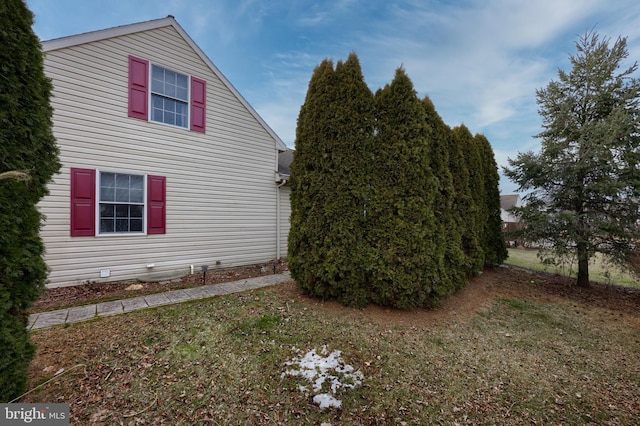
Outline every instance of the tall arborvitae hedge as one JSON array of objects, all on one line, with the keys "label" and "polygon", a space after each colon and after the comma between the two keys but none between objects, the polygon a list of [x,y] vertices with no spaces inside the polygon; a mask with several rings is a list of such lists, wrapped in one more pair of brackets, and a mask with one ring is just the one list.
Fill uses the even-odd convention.
[{"label": "tall arborvitae hedge", "polygon": [[499,186],[499,174],[493,151],[489,141],[484,135],[476,134],[474,138],[481,155],[483,170],[484,194],[484,203],[486,216],[483,221],[484,226],[481,243],[483,248],[485,265],[496,265],[500,264],[508,257],[508,253],[502,227]]},{"label": "tall arborvitae hedge", "polygon": [[438,243],[445,239],[438,233],[443,230],[437,226],[434,213],[434,201],[437,184],[430,167],[430,131],[425,118],[425,111],[415,92],[413,84],[402,68],[398,69],[392,82],[376,93],[376,120],[377,134],[373,154],[371,181],[371,196],[367,211],[369,219],[368,230],[373,257],[371,263],[371,289],[378,304],[397,307],[423,306],[434,299],[443,279],[444,267],[444,255]]},{"label": "tall arborvitae hedge", "polygon": [[367,156],[372,142],[374,126],[372,94],[364,80],[357,55],[351,54],[345,63],[339,62],[334,70],[331,62],[326,60],[316,69],[309,84],[308,94],[299,116],[294,157],[291,167],[291,190],[292,210],[288,260],[292,275],[309,294],[324,298],[334,297],[349,305],[363,305],[369,302],[369,292],[366,287],[368,248],[365,240],[366,200],[369,185],[367,168],[371,163]]},{"label": "tall arborvitae hedge", "polygon": [[[33,16],[22,0],[0,0],[0,147],[0,173],[3,177],[0,181],[0,401],[5,402],[19,395],[25,387],[27,367],[35,352],[26,330],[26,310],[39,296],[44,287],[47,276],[47,268],[43,258],[44,247],[39,235],[42,217],[35,205],[47,192],[46,184],[59,169],[58,152],[52,132],[51,109],[49,102],[51,84],[44,74],[43,57],[38,39],[32,31]],[[29,180],[16,179],[9,177],[15,171],[27,172]]]},{"label": "tall arborvitae hedge", "polygon": [[461,246],[466,258],[462,266],[467,275],[477,274],[482,268],[484,260],[480,239],[481,235],[478,220],[478,207],[476,203],[476,198],[471,191],[474,186],[477,192],[477,185],[472,185],[472,173],[469,169],[469,145],[473,143],[473,137],[465,126],[459,126],[452,129],[449,150],[449,162],[456,194],[456,199],[454,203],[455,209],[460,213],[455,217],[458,221],[458,229],[461,235]]},{"label": "tall arborvitae hedge", "polygon": [[297,122],[295,149],[290,169],[291,204],[290,229],[288,240],[288,265],[293,277],[306,292],[319,297],[331,297],[330,289],[326,287],[324,259],[329,248],[325,243],[325,234],[330,225],[330,218],[324,213],[326,200],[333,192],[328,184],[331,177],[331,169],[327,165],[327,159],[331,155],[327,139],[331,138],[332,129],[327,129],[326,123],[329,113],[325,106],[335,102],[336,79],[333,64],[330,60],[324,60],[314,71],[309,84],[305,101],[301,108]]},{"label": "tall arborvitae hedge", "polygon": [[367,218],[366,213],[371,161],[366,154],[371,151],[374,133],[374,112],[373,95],[364,79],[358,57],[352,52],[344,63],[338,62],[336,66],[337,88],[337,102],[333,106],[336,134],[331,152],[333,167],[333,188],[334,194],[325,207],[325,211],[331,219],[330,237],[331,255],[327,260],[330,267],[335,268],[331,281],[340,289],[338,299],[347,305],[362,306],[369,302],[370,293],[367,287],[367,273],[368,245],[366,240]]},{"label": "tall arborvitae hedge", "polygon": [[463,213],[457,207],[458,197],[451,168],[449,151],[454,144],[452,131],[444,122],[437,112],[431,100],[426,96],[422,101],[427,124],[431,130],[431,137],[430,166],[433,174],[437,180],[437,190],[435,194],[434,210],[436,225],[440,228],[436,233],[436,238],[442,238],[434,242],[443,255],[444,269],[436,293],[441,294],[446,294],[462,287],[466,283],[467,275],[465,269],[461,266],[465,264],[465,255],[462,249],[462,239],[460,229],[460,224],[464,220]]},{"label": "tall arborvitae hedge", "polygon": [[473,266],[472,273],[477,273],[482,270],[484,263],[483,239],[484,229],[484,221],[487,217],[485,201],[484,180],[484,170],[480,153],[477,142],[474,137],[466,126],[463,124],[454,129],[458,142],[460,146],[469,176],[469,187],[471,198],[471,202],[466,219],[470,226],[468,229],[478,248],[469,250],[470,259]]},{"label": "tall arborvitae hedge", "polygon": [[469,276],[478,273],[485,263],[498,263],[505,258],[495,225],[496,216],[497,173],[492,151],[485,138],[472,136],[466,127],[460,126],[452,130],[444,124],[429,99],[419,100],[410,79],[402,69],[397,70],[394,80],[373,96],[364,81],[357,57],[352,53],[346,62],[339,62],[334,70],[332,61],[325,60],[315,69],[298,120],[294,158],[291,167],[291,224],[288,259],[292,275],[304,291],[314,296],[337,299],[347,304],[360,306],[371,302],[394,307],[426,306],[463,286]]}]

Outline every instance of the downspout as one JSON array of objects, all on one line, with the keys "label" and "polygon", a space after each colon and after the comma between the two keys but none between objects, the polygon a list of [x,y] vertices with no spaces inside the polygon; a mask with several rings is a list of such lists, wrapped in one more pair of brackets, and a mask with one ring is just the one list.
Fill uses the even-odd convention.
[{"label": "downspout", "polygon": [[280,243],[281,245],[280,236],[280,187],[279,182],[281,181],[279,172],[279,150],[276,142],[275,157],[275,162],[274,167],[275,173],[275,183],[277,184],[276,191],[276,254],[276,259],[280,259]]},{"label": "downspout", "polygon": [[276,227],[276,259],[280,260],[281,256],[281,215],[280,188],[286,184],[287,180],[280,176],[279,175],[280,180],[275,183],[278,183],[276,190],[276,199],[277,197],[276,204],[276,222],[277,220]]}]

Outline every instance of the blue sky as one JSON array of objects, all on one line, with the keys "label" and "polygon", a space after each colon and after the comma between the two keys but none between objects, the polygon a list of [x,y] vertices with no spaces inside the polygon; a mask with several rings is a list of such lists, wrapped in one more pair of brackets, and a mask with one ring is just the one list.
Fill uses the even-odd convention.
[{"label": "blue sky", "polygon": [[[640,2],[633,0],[471,0],[456,1],[434,0],[118,0],[26,0],[35,17],[34,32],[44,40],[173,15],[185,30],[289,147],[294,147],[296,121],[313,70],[324,58],[345,59],[352,50],[358,54],[368,86],[374,91],[390,82],[397,67],[403,66],[413,82],[419,96],[429,96],[446,123],[453,127],[463,123],[474,133],[483,133],[492,144],[499,166],[505,165],[520,152],[539,149],[539,141],[533,137],[542,128],[534,93],[556,78],[558,68],[570,70],[568,55],[574,54],[577,37],[591,29],[613,40],[619,36],[628,37],[629,65],[640,58]],[[516,185],[502,177],[501,193],[514,193]]]}]

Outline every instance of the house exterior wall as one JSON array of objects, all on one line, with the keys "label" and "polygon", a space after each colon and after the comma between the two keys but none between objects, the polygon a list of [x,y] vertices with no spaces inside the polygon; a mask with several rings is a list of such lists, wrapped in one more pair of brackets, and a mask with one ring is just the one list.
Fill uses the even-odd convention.
[{"label": "house exterior wall", "polygon": [[[171,25],[149,30],[47,51],[45,55],[45,72],[53,81],[54,134],[60,149],[61,171],[49,186],[50,193],[39,205],[46,218],[41,234],[46,247],[46,261],[50,268],[49,287],[74,285],[89,281],[112,281],[130,279],[149,272],[146,265],[154,264],[153,272],[188,270],[191,264],[227,267],[265,262],[276,257],[277,210],[276,205],[277,186],[274,182],[277,141]],[[107,235],[70,237],[70,168],[94,169],[110,172],[166,176],[166,235]],[[128,117],[128,58],[130,54],[169,69],[206,80],[206,134],[157,123]],[[100,270],[110,271],[110,277],[101,277]]]},{"label": "house exterior wall", "polygon": [[[514,222],[512,223],[519,222],[519,218],[513,214],[508,212],[507,210],[501,209],[501,218],[502,222],[509,223]],[[519,207],[521,206],[516,206]]]},{"label": "house exterior wall", "polygon": [[506,197],[503,203],[501,199],[501,204],[504,204],[504,207],[501,206],[501,218],[502,222],[509,223],[515,223],[519,222],[519,218],[513,214],[508,211],[511,207],[522,207],[522,203],[520,197],[517,195],[502,196]]}]

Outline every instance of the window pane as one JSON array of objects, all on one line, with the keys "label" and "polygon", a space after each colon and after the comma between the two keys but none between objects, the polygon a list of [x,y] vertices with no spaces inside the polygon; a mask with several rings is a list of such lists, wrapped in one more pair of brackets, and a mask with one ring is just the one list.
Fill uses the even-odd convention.
[{"label": "window pane", "polygon": [[129,220],[127,219],[116,219],[115,224],[115,232],[128,232],[129,230]]},{"label": "window pane", "polygon": [[114,185],[118,188],[129,188],[130,176],[131,175],[123,174],[116,174],[116,185]]},{"label": "window pane", "polygon": [[182,127],[186,127],[185,122],[185,117],[181,115],[176,115],[176,120],[175,125],[178,126]]},{"label": "window pane", "polygon": [[129,196],[130,198],[130,202],[135,203],[142,203],[144,202],[143,197],[144,199],[144,190],[142,189],[132,189],[130,192]]},{"label": "window pane", "polygon": [[165,69],[165,84],[168,85],[175,85],[176,80],[177,76],[175,72],[170,70]]},{"label": "window pane", "polygon": [[151,83],[151,91],[155,93],[161,93],[162,91],[163,84],[163,80],[159,80],[153,79]]},{"label": "window pane", "polygon": [[151,119],[154,121],[163,122],[163,98],[159,96],[154,94],[151,98],[152,99],[151,114]]},{"label": "window pane", "polygon": [[117,188],[116,191],[116,202],[129,202],[129,189],[127,188]]},{"label": "window pane", "polygon": [[163,110],[161,109],[153,109],[152,112],[152,121],[160,122],[164,122],[163,117]]},{"label": "window pane", "polygon": [[133,189],[138,189],[142,190],[144,187],[144,181],[143,176],[135,175],[131,175],[130,178],[130,187]]},{"label": "window pane", "polygon": [[103,172],[102,174],[101,172],[101,186],[106,187],[114,187],[115,185],[115,174],[113,173],[107,173]]},{"label": "window pane", "polygon": [[144,209],[142,205],[130,205],[130,211],[129,213],[131,218],[142,218],[143,216],[143,211]]},{"label": "window pane", "polygon": [[100,204],[100,217],[103,218],[110,218],[114,217],[115,209],[114,210],[114,205],[108,204]]},{"label": "window pane", "polygon": [[115,188],[111,187],[112,188],[106,188],[101,186],[100,191],[100,200],[103,201],[115,201]]},{"label": "window pane", "polygon": [[157,80],[163,81],[164,79],[164,71],[166,71],[162,68],[154,65],[152,67],[152,79]]},{"label": "window pane", "polygon": [[155,95],[152,95],[152,109],[163,110],[164,108],[164,100],[165,99],[158,95],[153,94]]},{"label": "window pane", "polygon": [[144,202],[143,198],[144,192],[144,190],[133,190],[133,189],[129,191],[129,202],[132,203],[142,203]]},{"label": "window pane", "polygon": [[186,102],[188,99],[188,91],[187,87],[178,87],[177,90],[176,98],[177,98]]},{"label": "window pane", "polygon": [[114,232],[114,221],[111,219],[101,219],[100,222],[100,233],[105,233]]},{"label": "window pane", "polygon": [[166,99],[164,103],[164,106],[165,112],[175,112],[176,110],[176,102],[172,100]]},{"label": "window pane", "polygon": [[119,218],[128,218],[129,216],[129,205],[116,205],[115,207],[116,217]]},{"label": "window pane", "polygon": [[187,105],[185,104],[180,103],[176,103],[176,113],[180,114],[186,117],[187,113]]},{"label": "window pane", "polygon": [[115,193],[114,189],[115,183],[115,174],[111,173],[101,173],[100,180],[100,200],[105,201],[114,201]]},{"label": "window pane", "polygon": [[170,85],[167,81],[164,81],[163,84],[161,91],[159,93],[165,96],[170,97],[168,96],[173,96],[171,92]]},{"label": "window pane", "polygon": [[141,232],[143,231],[142,226],[142,220],[140,219],[132,219],[130,222],[130,231],[133,232]]},{"label": "window pane", "polygon": [[176,125],[183,127],[187,127],[187,105],[185,104],[177,103],[176,101]]}]

